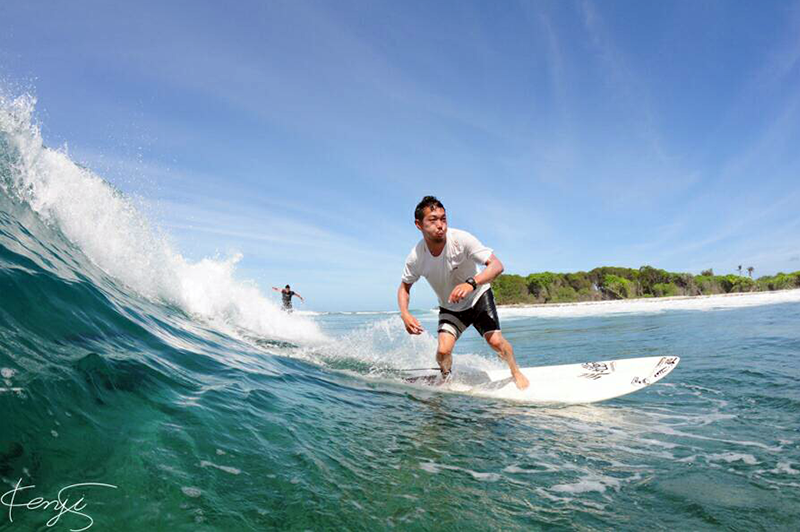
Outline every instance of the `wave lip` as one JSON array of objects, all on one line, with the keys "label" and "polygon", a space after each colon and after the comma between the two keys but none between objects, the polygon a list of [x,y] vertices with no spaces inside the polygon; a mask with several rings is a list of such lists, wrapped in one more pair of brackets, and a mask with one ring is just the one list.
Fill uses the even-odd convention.
[{"label": "wave lip", "polygon": [[98,268],[124,289],[151,300],[176,306],[191,316],[196,316],[217,325],[229,334],[243,328],[265,336],[314,343],[326,338],[317,324],[310,319],[282,312],[275,302],[261,293],[255,283],[236,279],[236,265],[242,258],[241,254],[220,258],[208,258],[195,262],[188,260],[177,250],[172,238],[149,219],[137,206],[140,200],[126,195],[90,170],[75,163],[65,150],[54,150],[44,145],[39,127],[34,121],[35,99],[27,95],[12,99],[0,97],[0,193],[27,206],[39,220],[62,235],[86,262],[78,267],[87,271]]}]

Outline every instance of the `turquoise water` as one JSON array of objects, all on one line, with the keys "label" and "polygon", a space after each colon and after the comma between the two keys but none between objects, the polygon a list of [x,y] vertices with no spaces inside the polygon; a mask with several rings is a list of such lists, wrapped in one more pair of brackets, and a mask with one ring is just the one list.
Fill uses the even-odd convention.
[{"label": "turquoise water", "polygon": [[[404,386],[399,369],[432,365],[434,338],[407,336],[393,313],[336,313],[287,316],[254,289],[236,282],[231,263],[188,265],[111,186],[58,153],[42,147],[25,101],[3,102],[0,115],[0,493],[17,486],[36,486],[17,493],[17,504],[38,497],[55,499],[60,488],[88,481],[110,485],[74,488],[72,501],[84,495],[83,515],[64,514],[51,530],[80,529],[94,521],[93,530],[521,530],[558,529],[795,530],[800,520],[800,298],[795,295],[711,299],[699,304],[596,308],[591,313],[572,306],[561,312],[502,310],[501,321],[522,366],[662,355],[680,355],[681,365],[662,382],[629,396],[590,406],[538,407]],[[0,506],[0,530],[43,530],[55,510]],[[472,330],[456,346],[455,367],[502,368]],[[428,330],[435,328],[434,312],[416,312]]]}]

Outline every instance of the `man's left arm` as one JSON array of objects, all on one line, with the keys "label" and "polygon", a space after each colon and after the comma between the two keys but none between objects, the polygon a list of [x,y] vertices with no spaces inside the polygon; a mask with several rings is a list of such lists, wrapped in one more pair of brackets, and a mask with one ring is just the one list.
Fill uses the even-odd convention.
[{"label": "man's left arm", "polygon": [[474,277],[476,284],[481,285],[490,283],[504,271],[504,267],[501,261],[493,254],[489,258],[485,263],[486,267],[484,270]]},{"label": "man's left arm", "polygon": [[[504,267],[501,261],[492,253],[485,263],[486,268],[473,278],[477,286],[491,282],[504,271]],[[456,286],[451,293],[449,300],[452,303],[458,302],[474,290],[471,284],[465,282]]]}]

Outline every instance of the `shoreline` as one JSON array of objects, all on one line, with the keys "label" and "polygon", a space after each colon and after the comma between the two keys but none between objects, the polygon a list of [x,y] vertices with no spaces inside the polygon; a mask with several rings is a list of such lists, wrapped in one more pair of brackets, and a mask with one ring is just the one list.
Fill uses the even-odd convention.
[{"label": "shoreline", "polygon": [[716,299],[773,295],[792,293],[798,293],[800,296],[800,288],[792,289],[750,292],[743,292],[720,294],[699,295],[693,296],[679,296],[636,298],[610,300],[557,303],[521,304],[517,303],[513,304],[497,305],[497,309],[533,309],[571,307],[602,306],[611,306],[629,303],[654,303],[669,301],[699,300]]}]

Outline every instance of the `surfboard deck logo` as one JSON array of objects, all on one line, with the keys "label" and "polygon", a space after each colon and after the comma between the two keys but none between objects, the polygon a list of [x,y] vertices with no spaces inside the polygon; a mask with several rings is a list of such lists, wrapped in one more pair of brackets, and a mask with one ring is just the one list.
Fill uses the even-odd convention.
[{"label": "surfboard deck logo", "polygon": [[591,362],[581,364],[581,366],[588,371],[580,375],[580,377],[596,380],[606,375],[610,375],[614,370],[614,366],[613,362],[608,363],[604,362],[597,363]]}]

